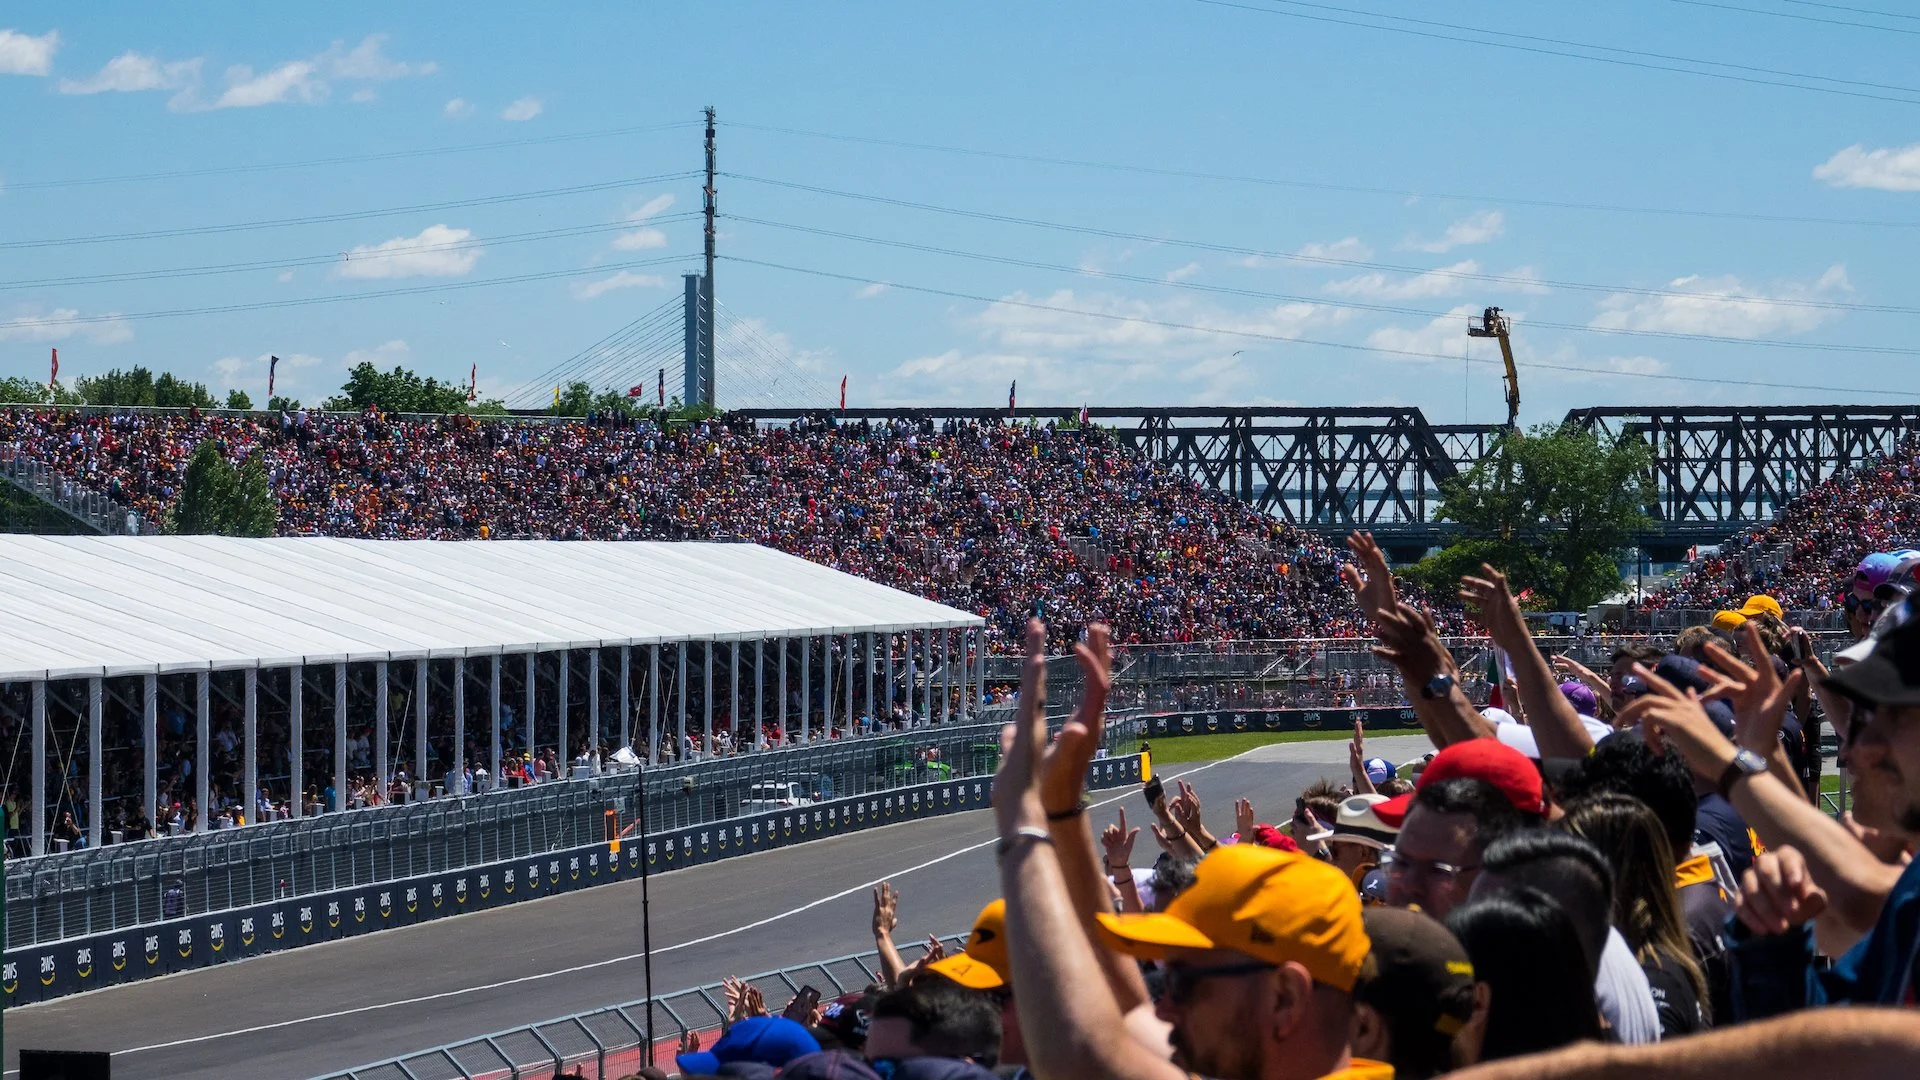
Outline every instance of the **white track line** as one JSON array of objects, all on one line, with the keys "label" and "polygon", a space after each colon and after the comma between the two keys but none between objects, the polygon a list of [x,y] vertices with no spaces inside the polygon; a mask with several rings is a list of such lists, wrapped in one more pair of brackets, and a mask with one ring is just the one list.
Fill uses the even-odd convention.
[{"label": "white track line", "polygon": [[[646,952],[637,952],[567,968],[537,973],[492,983],[292,1019],[116,1051],[111,1054],[118,1058],[317,1022],[500,989],[573,974],[645,958]],[[998,837],[965,846],[934,858],[748,924],[679,943],[654,948],[654,955],[674,952],[760,928],[826,904],[872,889],[877,885],[995,844]],[[1247,752],[1170,775],[1174,780],[1201,772],[1244,756]],[[1109,805],[1134,795],[1130,792],[1091,804],[1091,809]],[[17,1076],[18,1070],[8,1070],[4,1076]]]}]

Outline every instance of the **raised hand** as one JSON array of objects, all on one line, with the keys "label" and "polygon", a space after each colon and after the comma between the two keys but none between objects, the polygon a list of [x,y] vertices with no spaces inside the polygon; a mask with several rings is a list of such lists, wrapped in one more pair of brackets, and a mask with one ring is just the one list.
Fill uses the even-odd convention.
[{"label": "raised hand", "polygon": [[746,984],[743,996],[743,1008],[746,1017],[765,1016],[769,1014],[765,1002],[763,993],[760,988],[751,984]]},{"label": "raised hand", "polygon": [[1510,652],[1516,651],[1521,643],[1531,643],[1524,619],[1517,602],[1509,588],[1506,576],[1490,564],[1482,563],[1481,576],[1463,576],[1458,594],[1460,599],[1476,608],[1480,622],[1491,639]]},{"label": "raised hand", "polygon": [[1235,813],[1236,833],[1242,842],[1250,842],[1257,823],[1253,807],[1249,799],[1239,798],[1235,800]]},{"label": "raised hand", "polygon": [[742,1009],[745,996],[744,989],[745,984],[735,976],[725,976],[722,981],[724,1002],[729,1023],[745,1018]]},{"label": "raised hand", "polygon": [[1743,873],[1741,891],[1735,913],[1755,934],[1780,935],[1820,915],[1827,909],[1827,894],[1811,879],[1803,855],[1792,846],[1783,846],[1756,856],[1751,868]]},{"label": "raised hand", "polygon": [[890,883],[883,881],[872,890],[873,901],[872,928],[875,937],[890,937],[898,924],[897,914],[898,892]]},{"label": "raised hand", "polygon": [[1452,657],[1436,633],[1431,619],[1426,613],[1404,602],[1400,602],[1376,620],[1379,643],[1372,650],[1375,655],[1393,664],[1400,672],[1411,694],[1440,673],[1453,673],[1457,670]]},{"label": "raised hand", "polygon": [[1060,731],[1044,755],[1041,765],[1041,799],[1048,815],[1055,820],[1070,814],[1082,804],[1087,771],[1103,735],[1105,724],[1105,706],[1111,683],[1111,653],[1109,630],[1103,623],[1088,625],[1085,642],[1076,644],[1074,652],[1084,677],[1084,690],[1073,715]]},{"label": "raised hand", "polygon": [[1395,606],[1397,598],[1393,577],[1385,555],[1368,532],[1355,531],[1348,536],[1346,543],[1357,563],[1342,564],[1339,575],[1353,589],[1364,614],[1376,621]]},{"label": "raised hand", "polygon": [[[1708,697],[1725,696],[1735,710],[1736,736],[1741,746],[1764,755],[1769,753],[1777,743],[1786,710],[1804,678],[1802,670],[1791,671],[1785,680],[1780,679],[1769,661],[1763,659],[1755,666],[1748,665],[1717,642],[1709,642],[1705,647],[1714,670],[1708,673],[1720,685]],[[1757,627],[1750,619],[1742,628],[1749,655],[1764,658],[1768,655]]]},{"label": "raised hand", "polygon": [[1024,660],[1016,719],[1002,730],[1002,756],[991,795],[1002,840],[1015,836],[1021,828],[1046,828],[1046,812],[1040,785],[1040,769],[1047,745],[1046,704],[1045,625],[1036,619],[1027,622]]},{"label": "raised hand", "polygon": [[1690,692],[1683,692],[1642,664],[1636,663],[1633,671],[1650,687],[1650,692],[1634,700],[1623,710],[1620,718],[1621,726],[1642,725],[1647,744],[1658,752],[1666,745],[1678,751],[1696,776],[1709,784],[1715,784],[1735,756],[1736,748],[1719,732],[1705,712],[1698,696]]},{"label": "raised hand", "polygon": [[1099,837],[1104,853],[1105,869],[1110,873],[1116,873],[1129,867],[1134,844],[1139,832],[1138,827],[1129,829],[1124,807],[1119,810],[1118,822],[1107,826]]},{"label": "raised hand", "polygon": [[1169,802],[1169,811],[1180,826],[1190,834],[1197,834],[1204,828],[1201,803],[1197,794],[1191,786],[1184,781],[1176,781],[1177,793]]},{"label": "raised hand", "polygon": [[679,1053],[687,1054],[699,1051],[701,1045],[699,1033],[690,1029],[683,1029],[679,1043]]},{"label": "raised hand", "polygon": [[1360,794],[1374,793],[1376,789],[1367,774],[1365,766],[1365,751],[1363,725],[1360,720],[1355,720],[1353,734],[1349,743],[1349,764],[1351,779],[1355,793]]}]

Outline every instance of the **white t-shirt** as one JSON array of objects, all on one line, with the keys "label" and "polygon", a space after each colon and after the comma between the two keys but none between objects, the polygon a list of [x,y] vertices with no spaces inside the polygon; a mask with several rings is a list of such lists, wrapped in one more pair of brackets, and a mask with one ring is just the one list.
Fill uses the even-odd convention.
[{"label": "white t-shirt", "polygon": [[1595,997],[1599,1010],[1620,1042],[1628,1045],[1652,1043],[1660,1040],[1659,1018],[1649,981],[1618,929],[1611,928],[1599,962],[1595,988]]},{"label": "white t-shirt", "polygon": [[[1502,709],[1487,709],[1482,713],[1496,723],[1495,735],[1501,742],[1518,750],[1531,759],[1537,760],[1541,757],[1533,730],[1530,726],[1520,723]],[[1595,744],[1613,733],[1613,728],[1598,719],[1582,715],[1578,718]]]}]

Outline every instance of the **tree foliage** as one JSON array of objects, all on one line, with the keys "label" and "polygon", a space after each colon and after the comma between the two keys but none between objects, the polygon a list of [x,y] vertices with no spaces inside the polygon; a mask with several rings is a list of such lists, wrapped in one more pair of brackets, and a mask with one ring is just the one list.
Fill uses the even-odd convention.
[{"label": "tree foliage", "polygon": [[1574,426],[1544,425],[1525,435],[1513,431],[1499,437],[1489,455],[1463,476],[1442,484],[1443,502],[1436,516],[1462,525],[1461,539],[1408,570],[1408,577],[1449,594],[1461,576],[1488,562],[1505,571],[1515,591],[1530,590],[1548,600],[1556,610],[1580,610],[1619,588],[1619,566],[1636,535],[1654,524],[1644,509],[1654,498],[1649,478],[1650,450],[1643,441],[1630,437],[1608,437]]},{"label": "tree foliage", "polygon": [[382,372],[369,362],[362,362],[351,370],[341,394],[326,401],[322,408],[331,411],[361,411],[372,405],[388,413],[444,414],[449,413],[504,413],[504,406],[497,399],[469,404],[467,388],[456,383],[440,381],[431,377],[424,378],[398,365],[390,372]]},{"label": "tree foliage", "polygon": [[228,393],[224,407],[231,410],[252,410],[253,406],[250,396],[243,390],[234,387]]},{"label": "tree foliage", "polygon": [[281,412],[298,412],[303,406],[298,399],[283,395],[274,395],[269,400],[267,407],[268,411]]},{"label": "tree foliage", "polygon": [[261,454],[255,452],[239,468],[230,463],[215,442],[210,440],[200,443],[189,460],[177,499],[166,517],[165,531],[176,534],[210,534],[254,537],[273,536],[277,523],[278,511]]},{"label": "tree foliage", "polygon": [[204,383],[192,382],[168,372],[155,376],[145,367],[136,366],[128,370],[113,369],[99,376],[81,377],[76,382],[77,395],[88,405],[175,408],[212,408],[219,405]]},{"label": "tree foliage", "polygon": [[50,389],[48,384],[23,377],[0,378],[0,404],[43,404],[74,405],[85,404],[84,400],[71,389],[57,384]]}]

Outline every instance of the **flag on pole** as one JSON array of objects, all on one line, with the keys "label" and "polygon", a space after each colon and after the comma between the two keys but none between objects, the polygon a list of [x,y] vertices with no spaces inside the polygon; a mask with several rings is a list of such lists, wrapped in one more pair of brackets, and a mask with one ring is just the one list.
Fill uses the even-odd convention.
[{"label": "flag on pole", "polygon": [[1009,411],[1010,415],[1014,414],[1017,408],[1016,399],[1017,380],[1010,381],[1009,394]]},{"label": "flag on pole", "polygon": [[558,408],[561,400],[561,395],[560,388],[556,386],[553,392],[553,407]]},{"label": "flag on pole", "polygon": [[269,372],[269,379],[267,391],[270,400],[274,395],[276,379],[277,367],[280,358],[270,355]]},{"label": "flag on pole", "polygon": [[1083,403],[1079,416],[1079,425],[1083,428],[1087,427],[1089,422],[1089,411],[1087,406]]},{"label": "flag on pole", "polygon": [[59,366],[57,347],[51,349],[51,369],[49,386],[50,390],[56,387],[58,378]]},{"label": "flag on pole", "polygon": [[664,388],[664,367],[658,370],[658,403],[662,408],[666,403]]},{"label": "flag on pole", "polygon": [[840,411],[844,412],[846,408],[846,394],[848,377],[844,373],[840,385],[840,394],[839,407]]},{"label": "flag on pole", "polygon": [[470,367],[470,380],[469,391],[467,397],[468,402],[471,403],[477,399],[477,362]]},{"label": "flag on pole", "polygon": [[627,395],[630,399],[637,398],[644,396],[644,383],[632,387],[628,390]]}]

